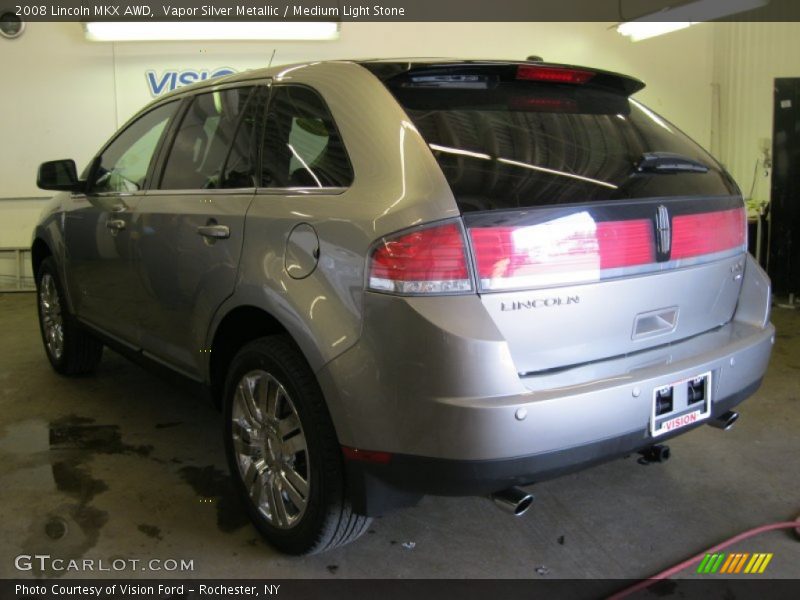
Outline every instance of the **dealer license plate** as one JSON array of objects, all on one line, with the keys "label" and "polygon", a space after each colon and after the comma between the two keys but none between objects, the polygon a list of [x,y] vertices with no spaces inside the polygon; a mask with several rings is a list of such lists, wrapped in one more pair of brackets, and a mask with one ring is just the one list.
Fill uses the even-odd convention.
[{"label": "dealer license plate", "polygon": [[708,418],[711,412],[712,376],[711,371],[702,374],[654,389],[653,394],[650,427],[650,433],[654,437],[673,432],[682,428],[690,426]]}]

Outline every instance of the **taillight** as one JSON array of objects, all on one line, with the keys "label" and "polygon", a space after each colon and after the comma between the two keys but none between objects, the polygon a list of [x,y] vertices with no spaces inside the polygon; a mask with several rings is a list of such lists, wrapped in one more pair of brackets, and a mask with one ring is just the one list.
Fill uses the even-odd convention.
[{"label": "taillight", "polygon": [[746,222],[744,209],[739,208],[729,210],[699,214],[675,216],[672,221],[672,245],[671,256],[674,260],[718,253],[745,246],[746,240]]},{"label": "taillight", "polygon": [[602,279],[603,271],[655,262],[655,251],[653,225],[649,219],[597,222],[585,211],[536,225],[511,227],[477,227],[469,230],[476,262],[481,290],[487,291],[512,289],[591,281]]},{"label": "taillight", "polygon": [[530,65],[521,65],[517,67],[516,78],[518,80],[535,81],[557,83],[580,84],[584,84],[595,77],[595,73],[590,71],[579,69],[559,67],[538,66]]},{"label": "taillight", "polygon": [[744,251],[746,243],[746,221],[744,208],[686,215],[675,215],[666,231],[671,232],[656,239],[654,218],[615,220],[597,220],[593,214],[585,210],[532,225],[472,225],[467,221],[469,238],[474,262],[469,262],[461,226],[453,222],[416,229],[384,238],[371,253],[369,265],[369,289],[398,294],[446,294],[472,292],[473,271],[477,278],[479,290],[485,292],[524,289],[591,282],[678,267],[684,259],[716,260],[723,253]]},{"label": "taillight", "polygon": [[441,294],[470,292],[472,288],[464,240],[461,227],[455,223],[448,223],[418,229],[383,239],[370,254],[368,288],[373,290],[401,294]]}]

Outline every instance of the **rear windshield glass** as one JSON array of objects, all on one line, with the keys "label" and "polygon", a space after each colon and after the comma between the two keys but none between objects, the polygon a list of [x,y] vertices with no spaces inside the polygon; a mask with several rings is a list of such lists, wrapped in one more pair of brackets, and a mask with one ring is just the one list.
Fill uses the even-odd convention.
[{"label": "rear windshield glass", "polygon": [[[431,148],[452,189],[462,211],[507,209],[592,201],[679,196],[725,196],[739,193],[734,183],[709,154],[671,124],[622,93],[582,86],[523,82],[498,82],[490,89],[454,79],[446,85],[428,85],[405,77],[385,82]],[[657,157],[679,155],[679,168],[661,170],[636,168],[652,152]]]}]

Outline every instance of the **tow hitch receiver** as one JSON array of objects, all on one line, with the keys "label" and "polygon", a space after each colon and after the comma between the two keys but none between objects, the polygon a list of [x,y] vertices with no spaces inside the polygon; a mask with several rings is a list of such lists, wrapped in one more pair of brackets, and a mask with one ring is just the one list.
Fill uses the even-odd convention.
[{"label": "tow hitch receiver", "polygon": [[638,464],[647,465],[653,463],[661,463],[665,462],[669,459],[671,454],[669,446],[661,444],[657,444],[639,451],[641,456],[638,460]]}]

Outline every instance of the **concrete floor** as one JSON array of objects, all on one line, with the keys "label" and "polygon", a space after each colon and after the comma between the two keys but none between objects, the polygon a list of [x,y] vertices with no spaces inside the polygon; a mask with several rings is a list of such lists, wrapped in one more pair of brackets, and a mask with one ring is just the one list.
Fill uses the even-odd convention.
[{"label": "concrete floor", "polygon": [[[263,543],[238,508],[224,465],[220,415],[212,408],[108,350],[94,378],[62,379],[51,370],[40,343],[33,294],[0,294],[0,578],[53,574],[15,571],[13,558],[20,554],[47,554],[65,558],[194,559],[194,577],[346,578],[643,578],[743,530],[760,524],[793,519],[800,514],[800,384],[800,312],[776,309],[773,317],[779,332],[770,371],[760,392],[742,406],[740,423],[727,434],[706,426],[670,443],[674,458],[664,465],[639,466],[633,457],[535,486],[535,507],[522,519],[512,519],[481,498],[425,498],[417,507],[376,519],[368,535],[348,547],[310,558],[286,558]],[[765,577],[800,578],[800,544],[790,533],[772,532],[738,545],[730,551],[775,553]],[[110,575],[154,578],[167,574],[135,571]]]}]

